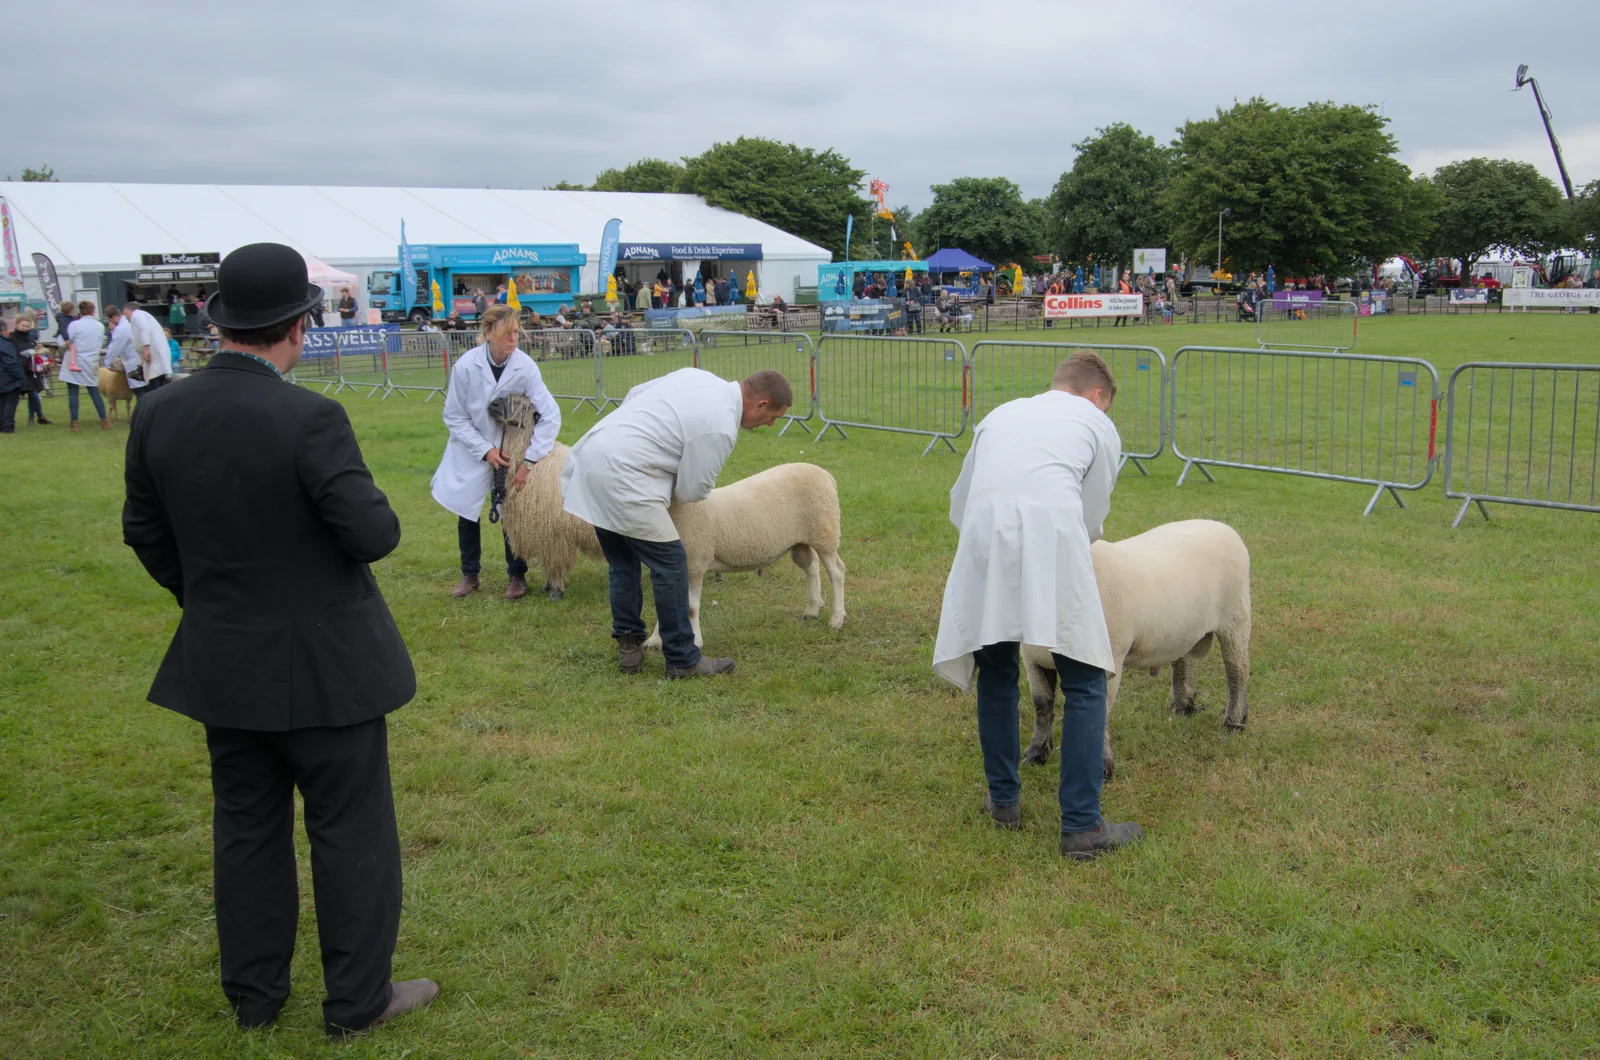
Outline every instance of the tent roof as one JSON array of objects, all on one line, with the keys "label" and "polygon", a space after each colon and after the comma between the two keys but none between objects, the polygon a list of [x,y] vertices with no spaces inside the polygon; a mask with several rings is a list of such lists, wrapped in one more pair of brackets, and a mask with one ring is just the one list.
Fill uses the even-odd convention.
[{"label": "tent roof", "polygon": [[983,271],[992,271],[993,266],[958,248],[946,248],[935,252],[926,259],[931,272]]},{"label": "tent roof", "polygon": [[247,243],[266,240],[283,242],[332,264],[395,261],[402,218],[411,243],[575,244],[594,260],[607,219],[620,218],[623,242],[761,243],[766,258],[831,259],[827,250],[755,219],[711,206],[695,195],[486,189],[264,185],[211,185],[12,182],[0,190],[11,204],[22,254],[42,251],[63,268],[130,267],[142,253],[226,251]]}]

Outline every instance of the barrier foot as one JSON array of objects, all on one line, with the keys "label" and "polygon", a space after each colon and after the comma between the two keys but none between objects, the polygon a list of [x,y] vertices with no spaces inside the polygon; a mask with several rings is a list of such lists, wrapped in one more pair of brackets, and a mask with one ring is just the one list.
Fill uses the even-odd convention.
[{"label": "barrier foot", "polygon": [[437,390],[430,390],[424,403],[430,403],[432,399],[441,392]]},{"label": "barrier foot", "polygon": [[1188,473],[1191,468],[1198,468],[1208,482],[1213,482],[1217,481],[1204,464],[1193,460],[1187,460],[1183,469],[1176,483],[1177,487],[1183,484]]},{"label": "barrier foot", "polygon": [[[597,413],[604,412],[604,407],[593,398],[584,397],[577,400],[573,407],[572,411],[576,413],[586,404],[592,405]],[[620,401],[615,403],[620,405]],[[612,403],[608,401],[607,404]]]},{"label": "barrier foot", "polygon": [[1488,511],[1483,501],[1469,496],[1465,500],[1455,519],[1452,524],[1452,529],[1458,528],[1468,509],[1472,504],[1476,503],[1485,521],[1489,521],[1489,516]]},{"label": "barrier foot", "polygon": [[406,396],[405,392],[400,388],[396,387],[389,387],[386,393],[386,397],[391,393],[395,394],[402,397]]},{"label": "barrier foot", "polygon": [[1125,455],[1120,459],[1118,470],[1119,475],[1125,466],[1131,461],[1139,472],[1148,478],[1149,473],[1143,464],[1141,459]]},{"label": "barrier foot", "polygon": [[828,430],[831,429],[838,431],[841,438],[848,439],[848,435],[838,423],[832,422],[825,422],[822,431],[816,436],[816,440],[820,441],[824,438]]},{"label": "barrier foot", "polygon": [[923,451],[921,455],[925,457],[939,442],[943,442],[949,449],[953,453],[959,453],[949,436],[939,435],[931,439]]},{"label": "barrier foot", "polygon": [[384,388],[380,385],[372,388],[366,395],[369,400],[374,394],[383,389]]},{"label": "barrier foot", "polygon": [[1389,492],[1393,498],[1397,507],[1401,509],[1407,508],[1402,498],[1392,485],[1386,484],[1380,484],[1363,512],[1363,516],[1370,515],[1385,491]]},{"label": "barrier foot", "polygon": [[813,433],[809,427],[802,421],[794,418],[787,418],[784,427],[778,432],[778,436],[782,437],[792,426],[799,425],[803,432],[809,437],[814,437]]}]

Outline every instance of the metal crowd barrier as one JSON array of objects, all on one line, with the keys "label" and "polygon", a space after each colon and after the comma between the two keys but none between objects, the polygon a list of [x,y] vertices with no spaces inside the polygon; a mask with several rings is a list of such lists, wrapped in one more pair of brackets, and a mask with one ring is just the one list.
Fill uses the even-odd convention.
[{"label": "metal crowd barrier", "polygon": [[846,438],[845,426],[931,436],[923,456],[941,441],[955,453],[954,439],[964,434],[968,424],[968,361],[965,348],[958,340],[824,334],[817,348],[817,403],[823,426],[819,438],[831,428]]},{"label": "metal crowd barrier", "polygon": [[352,328],[333,334],[338,350],[337,360],[339,385],[334,389],[335,394],[347,388],[357,390],[366,389],[368,398],[381,391],[385,398],[390,392],[387,361],[388,343],[384,333],[376,329]]},{"label": "metal crowd barrier", "polygon": [[759,370],[770,369],[781,372],[789,382],[795,395],[795,401],[779,434],[783,434],[797,423],[809,435],[813,432],[809,422],[817,416],[815,346],[810,336],[803,333],[767,331],[703,332],[700,337],[695,366],[727,379],[742,379]]},{"label": "metal crowd barrier", "polygon": [[1214,482],[1208,466],[1264,471],[1372,485],[1376,489],[1363,514],[1370,514],[1385,491],[1404,509],[1399,491],[1423,489],[1433,476],[1439,379],[1433,365],[1419,359],[1301,351],[1256,350],[1187,346],[1175,352],[1170,369],[1170,436],[1174,454],[1186,463],[1176,483],[1180,486],[1193,466]]},{"label": "metal crowd barrier", "polygon": [[1345,352],[1355,346],[1358,315],[1356,303],[1342,301],[1312,302],[1295,305],[1280,305],[1270,297],[1257,303],[1256,332],[1257,344],[1264,349],[1283,348]]},{"label": "metal crowd barrier", "polygon": [[1600,465],[1600,365],[1470,362],[1458,366],[1449,376],[1444,477],[1446,496],[1464,500],[1451,527],[1457,527],[1473,503],[1487,520],[1486,502],[1597,512],[1597,469]]},{"label": "metal crowd barrier", "polygon": [[320,387],[323,394],[337,393],[343,386],[340,370],[339,346],[336,337],[329,333],[324,332],[308,338],[303,345],[301,359],[288,377],[290,382],[309,388]]},{"label": "metal crowd barrier", "polygon": [[597,351],[598,393],[597,411],[603,413],[622,402],[633,387],[681,368],[694,366],[697,346],[695,333],[686,329],[641,329],[618,329],[602,333]]},{"label": "metal crowd barrier", "polygon": [[1167,361],[1160,350],[1151,346],[1012,342],[983,340],[973,346],[970,357],[970,402],[972,423],[978,423],[1003,402],[1042,393],[1050,388],[1058,364],[1079,349],[1093,350],[1106,360],[1118,388],[1110,415],[1122,438],[1122,466],[1131,460],[1142,474],[1149,474],[1142,462],[1159,456],[1167,442]]},{"label": "metal crowd barrier", "polygon": [[586,404],[592,405],[597,411],[603,411],[599,347],[594,331],[587,329],[548,329],[522,332],[518,347],[537,362],[545,386],[556,399],[574,401],[574,411]]},{"label": "metal crowd barrier", "polygon": [[449,353],[447,334],[461,334],[429,331],[401,332],[388,334],[385,349],[386,396],[392,393],[403,396],[408,391],[427,392],[427,402],[447,390],[452,359]]}]

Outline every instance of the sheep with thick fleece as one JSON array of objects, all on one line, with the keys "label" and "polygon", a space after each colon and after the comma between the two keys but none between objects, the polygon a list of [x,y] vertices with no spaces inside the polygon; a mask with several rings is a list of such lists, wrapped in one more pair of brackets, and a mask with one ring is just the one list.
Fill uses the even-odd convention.
[{"label": "sheep with thick fleece", "polygon": [[[757,571],[782,559],[786,552],[807,575],[808,603],[803,618],[817,617],[822,604],[821,568],[826,567],[833,593],[830,626],[838,629],[844,621],[844,565],[839,556],[840,514],[835,480],[827,471],[808,463],[783,464],[714,491],[703,502],[674,504],[668,509],[685,547],[692,623],[697,644],[703,643],[700,620],[701,587],[706,572]],[[563,510],[560,477],[569,450],[558,442],[549,455],[532,468],[522,490],[508,489],[501,511],[514,555],[544,567],[549,595],[558,600],[579,554],[603,559],[592,525]],[[502,452],[523,452],[532,436],[534,412],[530,399],[514,392],[490,406],[491,415],[503,426]],[[646,646],[659,648],[659,629],[655,630]]]},{"label": "sheep with thick fleece", "polygon": [[[1238,533],[1224,523],[1208,520],[1188,520],[1161,525],[1139,535],[1116,542],[1095,541],[1090,550],[1118,673],[1107,677],[1103,770],[1108,779],[1115,773],[1109,721],[1124,670],[1172,665],[1171,710],[1178,715],[1194,713],[1196,666],[1216,641],[1223,658],[1230,703],[1223,720],[1226,730],[1243,730],[1248,716],[1247,694],[1251,624],[1249,553]],[[1051,751],[1057,676],[1049,649],[1025,644],[1021,652],[1036,713],[1034,737],[1023,755],[1024,762],[1043,764]]]},{"label": "sheep with thick fleece", "polygon": [[[605,559],[592,525],[564,510],[562,505],[561,474],[569,449],[557,441],[549,453],[528,471],[528,478],[520,491],[509,488],[516,467],[507,470],[507,493],[500,505],[504,528],[513,553],[528,563],[544,568],[547,596],[556,600],[563,598],[566,581],[581,554],[599,560]],[[524,454],[533,434],[535,414],[532,400],[520,393],[511,393],[491,404],[490,414],[504,429],[500,448],[505,453]]]}]

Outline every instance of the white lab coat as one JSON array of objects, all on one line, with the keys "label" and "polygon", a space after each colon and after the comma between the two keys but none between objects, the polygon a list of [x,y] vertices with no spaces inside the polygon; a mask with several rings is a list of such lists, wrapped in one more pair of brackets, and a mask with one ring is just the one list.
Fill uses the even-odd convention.
[{"label": "white lab coat", "polygon": [[[141,309],[137,309],[126,315],[131,317],[133,345],[141,363],[145,363],[144,375],[147,381],[171,374],[170,351],[162,326],[153,315]],[[149,363],[143,362],[143,349],[147,345],[151,356]]]},{"label": "white lab coat", "polygon": [[964,689],[971,689],[974,672],[972,653],[985,645],[1013,641],[1045,647],[1063,656],[1114,673],[1116,669],[1097,586],[1089,543],[1101,536],[1120,459],[1120,436],[1109,418],[1085,398],[1054,390],[999,406],[979,424],[951,497],[950,517],[961,535],[946,587],[934,655],[934,671]]},{"label": "white lab coat", "polygon": [[[431,481],[432,497],[450,512],[474,522],[478,521],[492,482],[492,470],[483,457],[492,448],[498,448],[502,432],[489,416],[488,406],[494,398],[511,393],[523,393],[531,400],[540,417],[523,458],[534,463],[549,454],[561,426],[560,408],[545,386],[536,363],[524,352],[516,349],[507,360],[499,381],[494,378],[486,345],[478,345],[460,357],[452,369],[442,417],[450,433],[442,460]],[[518,470],[513,458],[510,475]]]},{"label": "white lab coat", "polygon": [[639,540],[662,542],[679,540],[678,532],[667,511],[672,501],[693,502],[704,500],[715,486],[717,477],[736,442],[743,410],[741,383],[729,382],[701,369],[684,368],[631,389],[621,406],[598,422],[570,449],[561,477],[565,510],[594,525]]},{"label": "white lab coat", "polygon": [[[107,367],[120,367],[123,372],[127,373],[142,365],[142,360],[134,347],[134,328],[125,314],[119,319],[116,327],[112,329],[110,341],[106,348],[105,363]],[[139,389],[146,385],[144,379],[136,379],[129,375],[126,382],[130,389]]]},{"label": "white lab coat", "polygon": [[64,354],[58,377],[62,382],[91,387],[99,387],[98,373],[101,351],[105,338],[105,328],[96,318],[86,316],[75,319],[68,326],[67,336],[74,348],[79,371],[73,373],[68,367],[74,356]]}]

